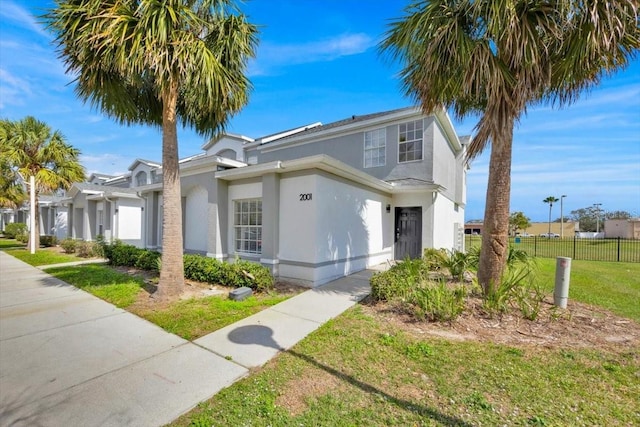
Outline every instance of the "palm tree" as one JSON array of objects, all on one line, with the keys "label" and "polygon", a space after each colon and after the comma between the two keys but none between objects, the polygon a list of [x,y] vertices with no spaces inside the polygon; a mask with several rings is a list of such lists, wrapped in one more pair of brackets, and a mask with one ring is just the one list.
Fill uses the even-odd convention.
[{"label": "palm tree", "polygon": [[508,245],[508,234],[513,128],[530,105],[542,103],[565,105],[576,99],[583,90],[595,86],[604,75],[628,64],[629,59],[636,56],[640,41],[637,17],[637,0],[622,0],[614,2],[583,0],[433,0],[415,2],[406,9],[406,16],[392,23],[380,48],[402,62],[401,77],[406,94],[416,100],[427,114],[443,106],[451,109],[458,119],[474,114],[480,116],[468,154],[470,160],[480,154],[490,142],[491,149],[481,254],[478,278],[486,295],[499,283],[505,264]]},{"label": "palm tree", "polygon": [[[36,200],[34,208],[35,216],[35,247],[39,248],[39,213],[38,194],[49,193],[62,189],[68,189],[72,183],[85,180],[85,171],[79,160],[80,151],[67,143],[65,138],[60,131],[52,131],[47,124],[30,116],[17,121],[4,120],[1,124],[0,139],[1,155],[4,165],[11,174],[7,180],[7,186],[17,191],[19,177],[26,179],[31,176],[35,177],[35,189]],[[18,191],[18,198],[25,193]]]},{"label": "palm tree", "polygon": [[547,237],[550,238],[551,236],[551,218],[552,208],[553,204],[559,201],[559,199],[558,199],[553,196],[549,196],[543,200],[543,203],[548,203],[549,205],[548,229],[548,232]]},{"label": "palm tree", "polygon": [[77,95],[123,124],[141,123],[162,126],[163,199],[163,259],[157,295],[162,300],[180,295],[184,286],[182,221],[178,157],[177,123],[191,126],[202,135],[211,135],[224,129],[231,115],[237,113],[247,102],[250,84],[244,73],[249,58],[254,56],[257,30],[234,6],[231,0],[57,0],[57,7],[45,15],[45,19],[57,35],[58,50],[70,72],[77,74]]}]

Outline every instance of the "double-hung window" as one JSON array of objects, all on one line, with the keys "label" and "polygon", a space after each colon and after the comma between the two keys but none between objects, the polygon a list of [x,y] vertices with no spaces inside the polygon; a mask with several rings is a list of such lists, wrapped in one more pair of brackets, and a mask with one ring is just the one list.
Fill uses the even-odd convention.
[{"label": "double-hung window", "polygon": [[399,134],[398,159],[399,163],[422,160],[423,155],[423,120],[410,121],[412,122],[403,123],[399,125]]},{"label": "double-hung window", "polygon": [[261,199],[247,199],[245,200],[238,200],[234,201],[234,205],[235,251],[239,253],[257,254],[261,254],[262,250],[262,203]]},{"label": "double-hung window", "polygon": [[386,129],[380,129],[364,132],[364,167],[367,168],[379,166],[384,166],[386,161]]}]

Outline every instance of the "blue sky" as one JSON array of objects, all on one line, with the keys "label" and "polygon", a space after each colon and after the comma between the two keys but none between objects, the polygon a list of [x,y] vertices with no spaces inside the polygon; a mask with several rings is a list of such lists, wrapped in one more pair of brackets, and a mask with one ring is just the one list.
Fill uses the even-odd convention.
[{"label": "blue sky", "polygon": [[[411,101],[402,95],[397,74],[400,66],[380,56],[376,47],[386,30],[390,19],[400,17],[407,1],[401,0],[288,0],[253,0],[243,4],[242,9],[261,30],[257,58],[250,63],[249,74],[254,87],[248,106],[231,121],[228,131],[256,137],[318,121],[327,123],[347,117],[409,106]],[[546,221],[549,207],[541,201],[549,195],[559,197],[565,193],[564,213],[600,202],[605,210],[625,210],[640,217],[640,60],[636,59],[631,66],[609,78],[570,107],[559,110],[544,106],[531,108],[515,130],[512,175],[511,211],[522,211],[534,221]],[[52,38],[34,18],[54,3],[44,0],[22,1],[4,0],[0,4],[0,116],[13,120],[32,115],[64,133],[70,143],[81,150],[83,163],[88,172],[121,173],[137,158],[161,161],[161,134],[155,127],[122,126],[76,99],[71,82],[54,50]],[[472,163],[468,176],[467,220],[483,218],[489,149]],[[188,130],[180,130],[179,135],[180,157],[198,154],[205,139]],[[459,135],[471,133],[477,119],[470,118],[454,123]],[[561,216],[557,205],[553,213],[554,218]]]}]

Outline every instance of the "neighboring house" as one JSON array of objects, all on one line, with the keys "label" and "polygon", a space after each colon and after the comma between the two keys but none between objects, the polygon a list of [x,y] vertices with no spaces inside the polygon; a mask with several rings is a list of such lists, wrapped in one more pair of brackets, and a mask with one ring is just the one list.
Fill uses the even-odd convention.
[{"label": "neighboring house", "polygon": [[630,218],[628,219],[606,219],[604,225],[604,229],[606,238],[615,238],[636,239],[640,239],[640,218]]},{"label": "neighboring house", "polygon": [[[316,123],[255,139],[235,134],[224,134],[203,144],[204,153],[179,161],[182,186],[184,251],[204,254],[221,260],[248,259],[270,267],[274,275],[314,286],[385,261],[421,256],[423,249],[431,247],[463,250],[466,169],[465,150],[470,138],[458,138],[446,111],[425,116],[416,107],[360,116],[325,125]],[[119,177],[92,176],[92,183],[75,184],[68,194],[70,236],[93,241],[101,233],[108,241],[116,239],[142,247],[160,249],[162,237],[162,168],[160,163],[139,159],[129,167],[129,173]]]}]

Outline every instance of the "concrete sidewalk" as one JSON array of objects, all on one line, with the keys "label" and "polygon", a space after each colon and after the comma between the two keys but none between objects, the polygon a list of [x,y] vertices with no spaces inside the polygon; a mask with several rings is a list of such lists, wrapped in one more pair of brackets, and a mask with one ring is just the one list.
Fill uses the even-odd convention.
[{"label": "concrete sidewalk", "polygon": [[249,369],[264,364],[280,351],[290,348],[329,319],[339,315],[369,293],[368,279],[374,271],[364,271],[306,292],[248,318],[191,342],[166,332],[150,323],[54,278],[0,251],[0,426],[73,426],[153,426],[166,424],[249,373]]}]

